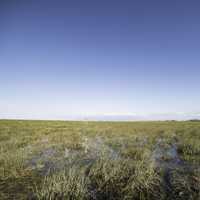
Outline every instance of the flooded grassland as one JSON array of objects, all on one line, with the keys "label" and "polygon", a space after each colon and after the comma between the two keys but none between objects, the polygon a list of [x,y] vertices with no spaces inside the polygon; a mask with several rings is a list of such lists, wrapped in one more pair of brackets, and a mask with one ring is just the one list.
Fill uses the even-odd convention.
[{"label": "flooded grassland", "polygon": [[78,200],[82,199],[97,200],[109,199],[140,200],[155,200],[159,199],[167,200],[171,199],[176,200],[200,200],[200,122],[90,122],[39,121],[1,120],[0,123],[0,199],[71,199]]}]

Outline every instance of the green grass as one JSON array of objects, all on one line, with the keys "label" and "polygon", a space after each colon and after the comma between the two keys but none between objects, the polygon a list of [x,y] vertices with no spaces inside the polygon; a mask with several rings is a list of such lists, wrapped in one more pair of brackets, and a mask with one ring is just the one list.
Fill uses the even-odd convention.
[{"label": "green grass", "polygon": [[[0,120],[0,199],[67,199],[72,200],[97,199],[101,200],[105,199],[142,200],[200,200],[200,122],[196,121],[180,122],[173,121],[163,122],[86,122],[42,121],[4,120]],[[173,146],[175,146],[180,163],[173,163],[169,155],[157,155],[157,151],[169,152],[173,151]],[[161,162],[156,161],[154,156],[160,156]]]}]

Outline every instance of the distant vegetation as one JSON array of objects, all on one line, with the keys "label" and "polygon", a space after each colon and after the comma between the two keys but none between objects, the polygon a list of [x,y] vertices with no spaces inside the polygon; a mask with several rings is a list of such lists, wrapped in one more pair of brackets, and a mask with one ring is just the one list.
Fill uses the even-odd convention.
[{"label": "distant vegetation", "polygon": [[191,119],[187,121],[196,122],[200,122],[200,119]]},{"label": "distant vegetation", "polygon": [[165,122],[75,122],[53,121],[40,121],[0,120],[0,199],[39,199],[44,200],[48,199],[85,200],[184,200],[200,200],[200,124],[199,120],[193,120],[182,122],[171,121]]}]

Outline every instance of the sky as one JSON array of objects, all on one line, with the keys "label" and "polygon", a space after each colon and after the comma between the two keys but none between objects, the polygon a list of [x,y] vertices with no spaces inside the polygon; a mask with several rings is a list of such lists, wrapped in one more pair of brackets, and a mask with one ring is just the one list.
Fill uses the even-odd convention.
[{"label": "sky", "polygon": [[33,118],[64,119],[70,116],[107,115],[150,115],[154,113],[158,115],[163,114],[189,114],[200,113],[200,17],[200,1],[172,0],[128,0],[124,1],[112,0],[64,0],[0,0],[0,118]]}]

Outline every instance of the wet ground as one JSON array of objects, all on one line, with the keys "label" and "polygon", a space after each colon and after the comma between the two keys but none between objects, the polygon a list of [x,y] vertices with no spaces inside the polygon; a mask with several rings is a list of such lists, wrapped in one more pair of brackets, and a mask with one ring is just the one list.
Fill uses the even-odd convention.
[{"label": "wet ground", "polygon": [[[49,147],[43,150],[38,154],[33,156],[28,160],[26,162],[26,168],[34,170],[40,174],[40,175],[45,176],[62,170],[73,164],[80,165],[91,165],[98,159],[105,154],[111,160],[119,159],[123,157],[122,151],[126,148],[131,146],[131,141],[128,145],[124,140],[118,140],[118,146],[117,148],[110,145],[101,137],[97,137],[91,138],[83,137],[82,142],[82,149],[72,149],[66,148],[62,151],[58,150],[54,147]],[[182,160],[178,153],[178,141],[170,143],[161,138],[158,138],[155,145],[153,149],[149,155],[148,163],[156,169],[163,171],[165,175],[170,173],[170,171],[174,169],[179,169],[192,170],[196,167],[187,163]],[[132,144],[132,148],[142,149],[148,142],[146,138],[141,138],[135,140]]]}]

